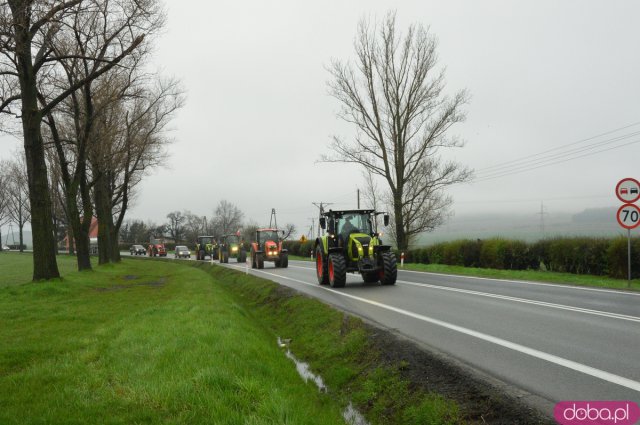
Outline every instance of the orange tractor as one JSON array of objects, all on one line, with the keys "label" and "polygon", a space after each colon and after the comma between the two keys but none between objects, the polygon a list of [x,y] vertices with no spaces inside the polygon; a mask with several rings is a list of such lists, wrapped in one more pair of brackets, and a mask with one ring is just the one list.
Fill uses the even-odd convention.
[{"label": "orange tractor", "polygon": [[273,228],[266,229],[257,229],[255,240],[251,245],[251,264],[253,268],[263,269],[265,261],[274,262],[275,267],[288,268],[288,253],[287,249],[283,249],[282,244],[283,241],[280,235],[284,236],[284,232]]}]

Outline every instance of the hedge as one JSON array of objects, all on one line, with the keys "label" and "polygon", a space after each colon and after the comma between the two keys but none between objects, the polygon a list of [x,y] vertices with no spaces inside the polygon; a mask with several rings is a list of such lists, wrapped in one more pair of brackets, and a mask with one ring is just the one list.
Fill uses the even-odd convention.
[{"label": "hedge", "polygon": [[[627,239],[623,237],[611,239],[584,237],[546,239],[534,243],[498,238],[482,240],[472,240],[466,239],[437,243],[431,246],[412,249],[405,253],[405,263],[439,264],[512,270],[540,269],[577,274],[606,275],[617,278],[627,278]],[[632,238],[632,278],[640,277],[640,238]]]}]

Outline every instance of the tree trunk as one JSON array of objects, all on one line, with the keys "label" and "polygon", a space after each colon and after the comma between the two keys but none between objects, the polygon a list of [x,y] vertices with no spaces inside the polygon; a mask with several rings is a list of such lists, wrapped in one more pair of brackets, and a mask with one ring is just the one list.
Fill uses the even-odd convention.
[{"label": "tree trunk", "polygon": [[107,185],[108,183],[104,174],[100,173],[96,173],[96,177],[94,189],[96,215],[98,220],[98,240],[99,264],[105,264],[111,262],[113,243],[111,239],[111,233],[109,223],[112,223],[112,217],[110,205],[110,197]]},{"label": "tree trunk", "polygon": [[14,27],[15,35],[15,54],[21,90],[23,135],[27,169],[30,204],[32,213],[31,219],[33,242],[33,280],[58,278],[60,276],[55,255],[55,238],[53,237],[52,204],[49,191],[44,146],[40,128],[42,119],[37,100],[37,82],[32,60],[30,25],[31,11],[29,5],[21,2],[9,2],[16,23]]},{"label": "tree trunk", "polygon": [[20,223],[19,226],[19,234],[20,252],[23,253],[24,251],[24,246],[23,231],[24,223]]},{"label": "tree trunk", "polygon": [[23,106],[22,115],[25,148],[29,187],[29,194],[32,214],[31,218],[33,242],[33,257],[34,261],[33,280],[58,278],[60,276],[55,253],[55,239],[53,235],[52,208],[48,185],[44,148],[40,128],[41,117],[38,113],[34,94],[30,102],[25,102],[26,97],[23,90]]},{"label": "tree trunk", "polygon": [[397,194],[394,198],[394,217],[395,223],[396,241],[398,250],[402,251],[406,251],[408,248],[408,242],[405,231],[404,224],[404,217],[402,213],[401,196],[400,198]]},{"label": "tree trunk", "polygon": [[118,239],[119,228],[118,230],[115,226],[111,228],[111,238],[112,244],[111,257],[111,261],[115,263],[121,262],[120,250],[119,247]]}]

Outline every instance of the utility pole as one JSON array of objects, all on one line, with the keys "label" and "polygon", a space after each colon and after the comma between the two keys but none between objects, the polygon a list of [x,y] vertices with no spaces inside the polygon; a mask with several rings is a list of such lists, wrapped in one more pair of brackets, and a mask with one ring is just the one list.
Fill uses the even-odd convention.
[{"label": "utility pole", "polygon": [[308,235],[308,239],[312,239],[315,232],[315,222],[317,219],[318,218],[307,218],[311,220],[311,224],[310,229]]},{"label": "utility pole", "polygon": [[278,228],[277,225],[276,213],[275,208],[272,208],[271,214],[269,227],[277,229]]},{"label": "utility pole", "polygon": [[360,191],[358,187],[357,192],[357,209],[360,209]]},{"label": "utility pole", "polygon": [[541,201],[540,210],[540,212],[535,214],[540,215],[540,222],[542,238],[546,237],[545,236],[545,230],[544,215],[549,213],[547,211],[546,213],[543,203],[543,201]]},{"label": "utility pole", "polygon": [[[318,202],[312,202],[312,204],[319,208],[319,218],[324,212],[324,208],[330,205],[333,205],[333,203],[325,203],[321,202],[317,203]],[[322,227],[318,226],[317,237],[320,237],[321,235],[321,228]]]}]

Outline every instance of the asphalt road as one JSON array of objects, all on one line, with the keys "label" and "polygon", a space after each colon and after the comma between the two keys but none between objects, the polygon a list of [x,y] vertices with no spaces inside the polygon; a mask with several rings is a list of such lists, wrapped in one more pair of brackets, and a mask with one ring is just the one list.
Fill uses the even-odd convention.
[{"label": "asphalt road", "polygon": [[268,262],[263,270],[253,270],[232,260],[227,266],[260,276],[293,288],[400,333],[459,361],[473,369],[533,395],[536,400],[549,408],[560,400],[630,400],[640,403],[640,293],[529,282],[455,276],[399,270],[396,286],[365,285],[359,275],[349,274],[345,288],[338,289],[317,285],[314,263],[290,260],[288,269],[278,269]]}]

